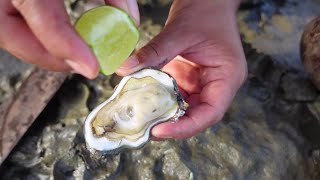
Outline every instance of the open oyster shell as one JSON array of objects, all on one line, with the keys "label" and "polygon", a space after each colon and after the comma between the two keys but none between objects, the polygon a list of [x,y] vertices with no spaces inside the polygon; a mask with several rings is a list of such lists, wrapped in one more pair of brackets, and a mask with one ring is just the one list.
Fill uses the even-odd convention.
[{"label": "open oyster shell", "polygon": [[174,79],[169,75],[159,70],[151,69],[145,69],[125,77],[121,81],[110,98],[98,106],[90,113],[85,122],[84,133],[87,146],[92,152],[97,150],[107,154],[116,153],[125,148],[137,148],[142,146],[150,139],[150,129],[157,124],[170,120],[176,120],[183,115],[188,106],[188,105],[183,99],[179,92],[179,89]]}]

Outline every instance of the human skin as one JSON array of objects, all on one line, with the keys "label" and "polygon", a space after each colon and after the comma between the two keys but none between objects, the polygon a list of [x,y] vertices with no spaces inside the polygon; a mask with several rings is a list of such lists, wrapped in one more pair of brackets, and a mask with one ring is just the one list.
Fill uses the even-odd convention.
[{"label": "human skin", "polygon": [[120,75],[126,75],[145,67],[156,66],[163,66],[163,70],[173,76],[176,80],[183,94],[185,99],[190,105],[185,115],[176,122],[168,122],[157,125],[152,130],[152,134],[156,139],[173,138],[178,139],[187,138],[197,134],[203,131],[207,128],[220,121],[230,105],[236,93],[247,77],[247,66],[236,23],[236,11],[240,1],[228,0],[201,0],[201,2],[193,0],[174,0],[165,27],[151,42],[131,56],[117,72]]},{"label": "human skin", "polygon": [[[49,70],[58,71],[72,71],[81,74],[89,79],[93,79],[98,75],[99,69],[97,59],[90,49],[75,31],[70,22],[64,6],[63,0],[0,0],[0,47],[6,50],[20,59],[26,62],[38,65]],[[138,26],[139,22],[139,12],[136,0],[106,0],[105,2],[116,7],[123,9],[128,12],[135,21]]]},{"label": "human skin", "polygon": [[[236,93],[246,78],[247,74],[246,63],[236,23],[235,13],[241,0],[203,0],[199,1],[193,0],[174,0],[165,26],[161,33],[127,60],[123,66],[116,73],[120,75],[126,75],[145,67],[156,66],[161,67],[176,79],[186,100],[191,105],[185,115],[176,122],[170,122],[159,124],[152,129],[152,135],[156,138],[174,138],[179,139],[193,136],[221,120],[223,116],[233,99]],[[67,14],[63,6],[63,0],[0,0],[0,21],[1,25],[0,36],[0,46],[24,61],[55,71],[73,71],[91,79],[95,78],[98,74],[98,64],[96,58],[90,49],[78,35],[70,24]],[[139,26],[139,13],[136,0],[106,0],[107,3],[127,11]]]}]

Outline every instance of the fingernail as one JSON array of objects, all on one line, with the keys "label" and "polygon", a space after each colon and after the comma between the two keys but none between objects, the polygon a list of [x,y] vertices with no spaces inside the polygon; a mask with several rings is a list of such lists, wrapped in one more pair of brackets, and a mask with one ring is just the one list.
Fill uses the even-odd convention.
[{"label": "fingernail", "polygon": [[135,22],[137,26],[140,24],[140,17],[138,5],[136,1],[132,0],[126,0],[127,4],[128,12]]},{"label": "fingernail", "polygon": [[83,65],[78,63],[78,62],[70,60],[68,60],[68,59],[64,61],[72,68],[75,73],[80,74],[90,79],[92,79],[93,78],[89,71],[88,72],[88,68],[87,67]]},{"label": "fingernail", "polygon": [[122,65],[119,69],[125,70],[130,69],[135,67],[139,64],[139,60],[134,56],[132,56],[128,58]]}]

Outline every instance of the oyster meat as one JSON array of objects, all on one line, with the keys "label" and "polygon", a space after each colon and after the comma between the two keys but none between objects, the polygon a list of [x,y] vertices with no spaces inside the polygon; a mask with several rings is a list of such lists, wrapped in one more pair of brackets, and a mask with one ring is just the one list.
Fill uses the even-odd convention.
[{"label": "oyster meat", "polygon": [[145,144],[150,139],[150,129],[157,124],[170,120],[176,120],[183,115],[188,105],[183,99],[179,92],[178,86],[173,78],[169,75],[159,70],[151,69],[145,69],[128,76],[124,77],[116,88],[112,96],[93,110],[86,119],[84,129],[86,142],[89,149],[93,151],[96,150],[106,153],[115,153],[124,148],[138,148]]}]

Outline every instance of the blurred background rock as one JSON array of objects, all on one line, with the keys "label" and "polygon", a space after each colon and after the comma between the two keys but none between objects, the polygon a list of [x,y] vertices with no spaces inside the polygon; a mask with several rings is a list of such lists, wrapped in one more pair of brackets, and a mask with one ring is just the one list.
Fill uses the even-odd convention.
[{"label": "blurred background rock", "polygon": [[[85,148],[82,129],[83,122],[89,111],[108,97],[120,78],[115,76],[106,77],[100,75],[96,80],[89,81],[77,75],[71,76],[66,82],[19,143],[0,169],[0,179],[320,179],[320,104],[319,93],[304,72],[299,53],[299,42],[305,24],[316,16],[320,14],[320,2],[316,0],[307,0],[303,1],[295,0],[244,0],[238,14],[238,22],[249,67],[249,77],[221,122],[202,133],[189,139],[176,141],[150,142],[144,148],[137,150],[129,150],[118,155],[102,157],[93,157]],[[171,0],[139,0],[142,18],[140,47],[161,31],[171,4]],[[5,52],[0,50],[0,103],[4,101],[6,97],[15,92],[21,82],[28,74],[32,66],[22,63]],[[66,0],[65,4],[73,21],[85,10],[103,4],[100,0],[85,1],[81,0]]]}]

